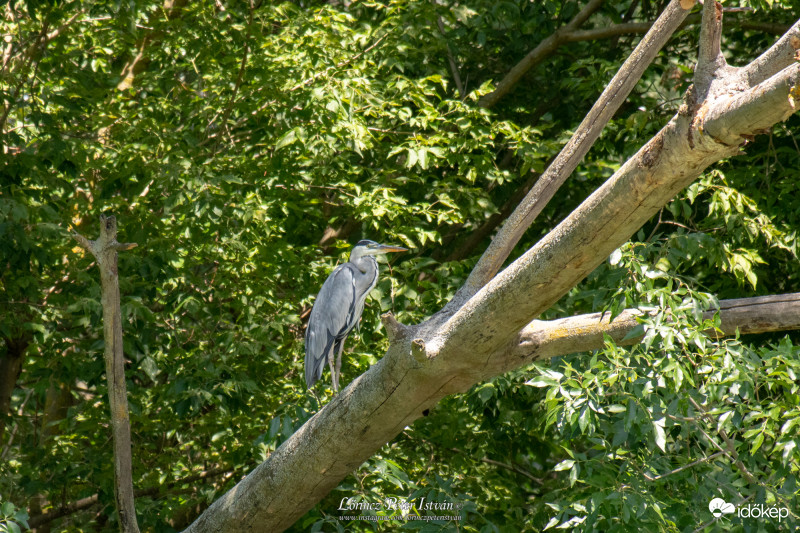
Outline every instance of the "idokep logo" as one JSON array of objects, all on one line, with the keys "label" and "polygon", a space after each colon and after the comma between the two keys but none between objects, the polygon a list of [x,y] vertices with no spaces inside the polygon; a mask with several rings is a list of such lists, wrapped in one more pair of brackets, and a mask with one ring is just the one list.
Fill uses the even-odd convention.
[{"label": "idokep logo", "polygon": [[788,517],[789,513],[789,509],[775,506],[768,507],[763,504],[749,504],[745,506],[737,508],[731,503],[727,502],[721,498],[714,498],[709,503],[709,511],[717,518],[727,514],[731,514],[735,513],[740,518],[764,519],[763,518],[773,519],[777,518],[779,522]]},{"label": "idokep logo", "polygon": [[731,514],[735,512],[735,506],[732,504],[727,502],[721,498],[715,498],[710,501],[709,506],[709,510],[717,519],[724,514]]}]

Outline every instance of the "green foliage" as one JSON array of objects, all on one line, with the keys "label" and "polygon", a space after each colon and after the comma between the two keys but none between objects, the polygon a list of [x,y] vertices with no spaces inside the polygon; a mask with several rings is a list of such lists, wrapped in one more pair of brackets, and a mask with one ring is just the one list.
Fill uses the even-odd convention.
[{"label": "green foliage", "polygon": [[[715,524],[707,505],[715,496],[736,504],[744,502],[795,509],[797,505],[796,477],[800,471],[800,454],[796,449],[797,432],[791,431],[800,412],[797,377],[800,366],[800,351],[788,337],[759,346],[747,345],[739,339],[719,339],[708,333],[719,329],[719,314],[709,318],[701,312],[715,306],[715,298],[690,290],[681,281],[662,272],[645,271],[638,308],[652,311],[641,318],[643,342],[623,349],[607,338],[606,348],[587,361],[585,356],[565,357],[553,368],[542,368],[540,377],[526,383],[546,390],[544,429],[563,442],[565,458],[554,467],[565,480],[543,498],[547,503],[564,497],[559,493],[569,487],[569,504],[556,506],[545,528],[569,525],[604,531],[627,530],[677,531]],[[642,257],[629,248],[611,260],[634,277],[643,269]],[[745,527],[748,520],[732,517],[731,522]],[[789,523],[796,523],[797,517],[792,513]]]},{"label": "green foliage", "polygon": [[[153,1],[4,2],[0,182],[0,358],[22,357],[22,370],[0,428],[0,490],[5,523],[25,525],[24,508],[34,515],[97,494],[98,505],[53,522],[54,530],[114,530],[111,451],[103,367],[98,272],[68,234],[71,227],[94,239],[100,212],[118,216],[121,241],[140,244],[120,257],[121,286],[138,515],[143,531],[179,530],[281,444],[331,397],[307,393],[302,379],[304,319],[324,278],[361,236],[413,248],[386,265],[344,359],[344,385],[373,364],[388,345],[377,317],[390,309],[402,322],[415,323],[441,308],[465,279],[515,194],[548,165],[639,37],[570,43],[536,67],[491,112],[476,104],[517,61],[581,9],[581,3],[471,0],[452,5],[407,0],[351,2],[176,2],[172,9]],[[383,448],[295,525],[297,531],[377,530],[381,523],[339,521],[341,499],[461,502],[461,531],[534,531],[548,526],[588,530],[685,530],[711,523],[707,505],[711,496],[797,507],[797,335],[720,340],[702,332],[719,325],[701,314],[720,298],[797,291],[800,206],[795,173],[800,164],[793,118],[682,192],[628,244],[547,312],[547,318],[636,307],[653,312],[642,322],[643,344],[560,358],[550,366],[513,372],[443,401]],[[606,179],[674,113],[691,77],[698,27],[691,25],[677,33],[573,176],[518,246],[528,248]],[[656,2],[603,4],[586,27],[653,20]],[[742,62],[759,54],[775,37],[732,23],[725,33],[731,55]],[[797,6],[791,2],[754,2],[750,21],[792,23]],[[729,436],[745,470],[719,451],[721,429]],[[454,523],[405,522],[403,529],[447,531]],[[447,57],[454,59],[466,90],[458,92]]]},{"label": "green foliage", "polygon": [[26,511],[22,509],[18,509],[11,501],[0,502],[0,533],[18,533],[28,529],[28,525],[27,520],[29,517]]}]

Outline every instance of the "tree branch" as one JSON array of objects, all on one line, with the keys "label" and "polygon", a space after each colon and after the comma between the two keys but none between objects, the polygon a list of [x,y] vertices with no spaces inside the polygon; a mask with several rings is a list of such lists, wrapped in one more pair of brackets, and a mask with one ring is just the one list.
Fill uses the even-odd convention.
[{"label": "tree branch", "polygon": [[[707,438],[721,451],[730,457],[734,462],[748,482],[755,485],[758,482],[741,461],[735,448],[735,444],[731,440],[724,429],[720,427],[718,430],[720,436],[726,444],[727,451],[722,449],[716,442],[707,435]],[[701,406],[690,396],[687,397],[691,404],[700,412],[701,416],[713,424],[717,422],[707,414],[705,409]]]},{"label": "tree branch", "polygon": [[105,346],[104,357],[108,388],[114,449],[115,499],[120,528],[123,533],[139,533],[135,511],[133,485],[130,426],[124,365],[121,310],[117,262],[117,253],[121,250],[129,250],[137,245],[133,243],[120,243],[116,241],[117,225],[115,217],[100,215],[100,235],[97,240],[91,241],[76,233],[72,233],[75,240],[95,257],[101,274],[104,342]]},{"label": "tree branch", "polygon": [[[631,22],[629,23],[622,23],[582,30],[575,30],[564,35],[565,42],[573,42],[597,40],[616,37],[631,34],[645,34],[653,24],[649,22]],[[741,21],[737,20],[728,24],[744,30],[753,30],[782,35],[789,30],[790,26],[785,24],[745,20]],[[681,29],[699,23],[702,15],[696,14],[690,14],[678,28]]]},{"label": "tree branch", "polygon": [[604,0],[591,0],[571,21],[542,41],[518,63],[514,66],[498,84],[494,91],[485,95],[479,100],[478,105],[487,108],[492,107],[513,88],[526,72],[566,41],[564,36],[581,26],[602,4]]},{"label": "tree branch", "polygon": [[[733,144],[722,143],[702,132],[702,122],[692,115],[690,106],[684,105],[676,116],[650,141],[568,217],[537,244],[493,279],[451,317],[441,330],[446,344],[470,345],[474,353],[488,353],[491,349],[484,344],[497,336],[507,336],[509,341],[528,321],[547,309],[588,274],[648,220],[679,191],[690,183],[711,163],[737,154],[746,137],[739,136],[740,142]],[[713,112],[715,129],[724,130],[729,123],[741,125],[741,111],[731,104],[748,102],[753,116],[748,119],[746,135],[765,130],[796,108],[789,89],[784,83],[777,89],[757,101],[734,98],[728,99],[719,98],[694,107],[710,108]],[[498,309],[514,309],[513,315],[499,323],[495,316]],[[494,362],[483,362],[497,369],[512,367]],[[735,72],[727,80],[733,84],[737,83]],[[487,324],[498,324],[494,331],[487,331]],[[732,136],[739,132],[725,130]],[[444,344],[440,349],[450,352]],[[723,80],[716,80],[724,88]]]},{"label": "tree branch", "polygon": [[800,19],[771,47],[748,65],[742,69],[741,74],[746,81],[749,87],[754,86],[773,76],[791,64],[795,61],[795,55],[800,47]]},{"label": "tree branch", "polygon": [[721,455],[728,455],[723,451],[718,451],[713,454],[704,458],[696,460],[688,464],[665,473],[655,476],[651,476],[645,472],[643,475],[648,481],[654,482],[664,478],[695,466],[699,464],[705,463],[710,461]]},{"label": "tree branch", "polygon": [[795,63],[771,78],[748,90],[722,100],[709,107],[704,117],[701,131],[714,138],[717,142],[730,145],[742,144],[757,134],[766,130],[765,124],[772,124],[784,121],[797,110],[797,105],[800,101],[800,93],[797,88],[800,83],[800,63]]},{"label": "tree branch", "polygon": [[[232,111],[238,92],[243,81],[250,49],[250,33],[253,21],[253,16],[254,8],[252,0],[250,0],[249,7],[248,21],[245,31],[244,50],[236,80],[234,87],[228,102],[222,114],[221,127],[228,130],[228,120]],[[207,129],[210,129],[216,119],[216,115],[209,124]]]},{"label": "tree branch", "polygon": [[[459,97],[464,98],[464,86],[461,79],[456,61],[455,60],[450,44],[446,42],[448,63],[455,82]],[[442,37],[446,39],[444,24],[441,16],[437,14],[437,20],[438,28]]]},{"label": "tree branch", "polygon": [[[643,336],[624,338],[641,324],[640,319],[645,313],[636,309],[627,309],[611,320],[609,313],[593,313],[549,321],[535,320],[521,330],[512,344],[510,358],[530,362],[568,354],[603,349],[606,334],[619,346],[633,345],[641,341]],[[738,334],[751,334],[800,329],[800,292],[780,295],[726,300],[719,301],[720,331],[706,331],[709,336],[732,336]],[[704,318],[711,319],[717,310],[704,312]]]},{"label": "tree branch", "polygon": [[476,265],[468,279],[451,302],[455,307],[471,297],[495,275],[529,226],[580,162],[601,133],[604,127],[629,94],[657,53],[688,14],[677,1],[673,0],[625,62],[577,129],[575,133],[517,208],[506,221]]},{"label": "tree branch", "polygon": [[708,66],[716,70],[716,67],[724,65],[725,61],[721,54],[721,49],[722,19],[723,13],[721,4],[713,0],[708,0],[703,4],[702,23],[700,34],[697,68],[699,70]]},{"label": "tree branch", "polygon": [[[117,91],[123,91],[133,86],[133,82],[136,75],[146,69],[149,61],[145,56],[145,51],[147,47],[158,42],[163,36],[163,30],[155,30],[147,33],[139,39],[136,46],[137,52],[136,56],[126,62],[121,71],[121,79],[117,86]],[[186,0],[164,0],[160,10],[153,11],[148,18],[147,26],[154,27],[158,19],[163,18],[170,20],[176,17],[181,8],[186,4]]]}]

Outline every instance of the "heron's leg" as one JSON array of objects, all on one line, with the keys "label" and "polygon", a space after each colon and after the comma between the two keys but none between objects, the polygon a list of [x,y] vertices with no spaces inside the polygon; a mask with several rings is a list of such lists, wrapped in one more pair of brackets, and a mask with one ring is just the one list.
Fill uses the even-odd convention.
[{"label": "heron's leg", "polygon": [[339,349],[337,355],[335,367],[335,374],[336,390],[338,390],[339,383],[340,371],[342,359],[342,355],[344,344],[344,340],[339,344]]},{"label": "heron's leg", "polygon": [[328,353],[328,361],[331,372],[332,380],[332,388],[335,393],[338,389],[338,383],[337,376],[335,371],[334,362],[334,350],[332,346]]}]

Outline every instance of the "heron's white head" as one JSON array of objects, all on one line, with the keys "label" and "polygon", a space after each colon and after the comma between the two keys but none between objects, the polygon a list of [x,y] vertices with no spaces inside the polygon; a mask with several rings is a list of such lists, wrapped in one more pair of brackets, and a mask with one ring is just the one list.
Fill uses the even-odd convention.
[{"label": "heron's white head", "polygon": [[405,248],[381,244],[370,240],[361,240],[353,248],[350,255],[350,262],[353,262],[362,257],[370,255],[376,255],[394,252],[398,252],[409,251]]}]

